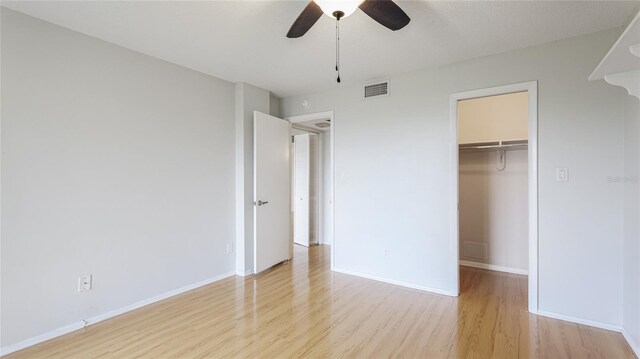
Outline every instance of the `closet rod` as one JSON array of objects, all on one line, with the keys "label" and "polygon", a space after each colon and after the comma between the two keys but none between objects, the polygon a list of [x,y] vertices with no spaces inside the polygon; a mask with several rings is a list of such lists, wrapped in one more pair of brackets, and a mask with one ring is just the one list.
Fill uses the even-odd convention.
[{"label": "closet rod", "polygon": [[528,140],[518,140],[516,141],[497,141],[481,143],[460,144],[459,147],[460,150],[466,150],[489,149],[507,149],[523,147],[528,147]]}]

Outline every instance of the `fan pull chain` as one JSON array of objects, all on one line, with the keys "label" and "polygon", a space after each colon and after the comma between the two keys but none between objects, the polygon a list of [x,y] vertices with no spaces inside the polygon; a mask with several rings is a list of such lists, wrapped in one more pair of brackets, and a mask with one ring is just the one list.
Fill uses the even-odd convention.
[{"label": "fan pull chain", "polygon": [[338,17],[337,16],[336,25],[336,68],[335,66],[338,75],[337,78],[337,82],[339,83],[341,82],[340,75],[339,56],[340,50],[339,43],[340,39],[339,32],[339,22],[340,18]]}]

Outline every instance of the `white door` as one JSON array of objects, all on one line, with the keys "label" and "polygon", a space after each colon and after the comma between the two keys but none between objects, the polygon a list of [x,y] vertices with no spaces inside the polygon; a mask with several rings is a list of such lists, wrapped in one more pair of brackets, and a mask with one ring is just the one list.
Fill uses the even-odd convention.
[{"label": "white door", "polygon": [[294,230],[294,242],[307,247],[309,246],[310,228],[310,134],[300,134],[294,136]]},{"label": "white door", "polygon": [[255,274],[290,258],[291,224],[290,128],[289,122],[272,116],[255,111],[254,116],[254,262]]}]

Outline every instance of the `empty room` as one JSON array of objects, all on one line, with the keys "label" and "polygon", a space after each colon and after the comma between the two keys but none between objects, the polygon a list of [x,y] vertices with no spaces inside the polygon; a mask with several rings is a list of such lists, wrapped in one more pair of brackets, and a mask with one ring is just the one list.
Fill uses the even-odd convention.
[{"label": "empty room", "polygon": [[640,1],[232,0],[228,1],[0,1],[0,357],[10,358],[640,358]]}]

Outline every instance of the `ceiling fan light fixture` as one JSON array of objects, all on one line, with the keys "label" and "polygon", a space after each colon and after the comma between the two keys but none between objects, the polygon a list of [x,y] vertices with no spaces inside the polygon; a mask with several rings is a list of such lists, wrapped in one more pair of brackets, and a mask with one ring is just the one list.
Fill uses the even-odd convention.
[{"label": "ceiling fan light fixture", "polygon": [[335,69],[337,73],[336,82],[341,83],[340,72],[340,19],[349,16],[359,9],[371,18],[383,26],[393,31],[399,30],[406,26],[411,20],[407,14],[392,0],[310,0],[306,6],[291,26],[286,36],[289,38],[298,38],[304,35],[319,19],[323,13],[335,19],[336,33],[336,58]]},{"label": "ceiling fan light fixture", "polygon": [[322,9],[323,13],[330,17],[335,18],[334,12],[343,12],[342,18],[346,17],[352,14],[357,10],[359,6],[364,0],[312,0]]}]

